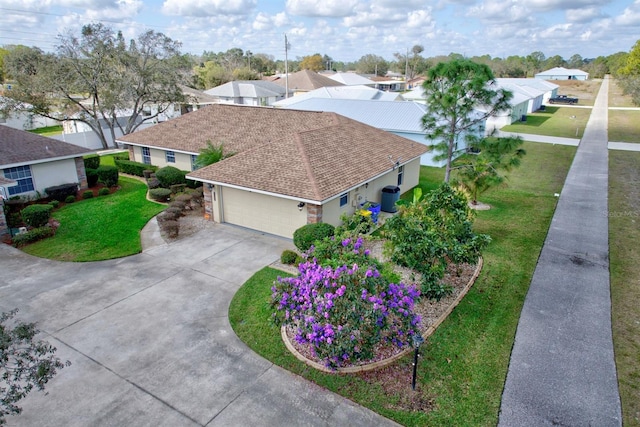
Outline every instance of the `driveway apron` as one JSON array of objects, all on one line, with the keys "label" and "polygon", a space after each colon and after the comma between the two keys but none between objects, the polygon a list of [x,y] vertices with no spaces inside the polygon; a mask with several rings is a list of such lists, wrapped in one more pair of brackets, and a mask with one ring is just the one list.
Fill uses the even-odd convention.
[{"label": "driveway apron", "polygon": [[218,225],[171,244],[152,247],[135,256],[108,261],[88,263],[63,263],[32,257],[5,245],[0,245],[0,311],[18,308],[20,320],[37,321],[43,337],[58,348],[57,356],[73,363],[60,371],[47,386],[48,395],[34,391],[20,403],[22,415],[7,417],[8,425],[21,426],[260,426],[293,425],[326,426],[332,425],[381,426],[397,424],[276,366],[254,353],[235,336],[228,322],[228,307],[235,292],[256,271],[276,260],[284,249],[292,247],[291,241],[230,226]]},{"label": "driveway apron", "polygon": [[521,313],[501,405],[499,426],[621,426],[621,410],[612,342],[608,239],[608,204],[607,100],[609,80],[604,79],[586,129],[567,177]]}]

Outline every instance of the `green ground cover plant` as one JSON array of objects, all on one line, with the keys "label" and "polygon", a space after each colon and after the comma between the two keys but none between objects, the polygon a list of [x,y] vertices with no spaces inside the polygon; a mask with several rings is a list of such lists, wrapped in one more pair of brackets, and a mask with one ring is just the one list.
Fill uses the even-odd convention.
[{"label": "green ground cover plant", "polygon": [[[492,241],[483,254],[485,265],[479,279],[449,317],[421,348],[416,392],[411,391],[412,356],[407,356],[389,367],[371,373],[350,375],[325,374],[303,364],[287,351],[280,337],[279,330],[269,320],[272,313],[269,307],[273,280],[286,274],[266,267],[255,275],[235,294],[230,309],[230,321],[238,336],[254,350],[271,361],[404,425],[411,426],[495,426],[515,332],[526,293],[557,202],[554,194],[560,192],[576,149],[572,147],[543,144],[525,143],[527,153],[520,168],[511,173],[505,186],[488,190],[482,200],[492,206],[491,210],[478,212],[474,230],[491,235]],[[444,171],[440,169],[422,167],[420,185],[426,193],[440,184]]]},{"label": "green ground cover plant", "polygon": [[573,138],[581,138],[590,115],[592,109],[586,108],[579,108],[547,106],[545,110],[529,114],[528,113],[526,122],[518,122],[501,128],[501,131],[508,132]]},{"label": "green ground cover plant", "polygon": [[141,252],[140,231],[151,218],[163,210],[166,207],[146,200],[147,187],[143,182],[121,176],[119,182],[120,189],[111,195],[79,201],[63,207],[53,212],[52,217],[60,223],[55,236],[24,247],[25,252],[40,257],[65,261],[95,261],[123,257]]},{"label": "green ground cover plant", "polygon": [[640,426],[640,320],[640,276],[638,268],[640,261],[640,248],[637,243],[640,239],[640,229],[638,225],[640,217],[640,153],[617,151],[609,151],[609,235],[613,339],[622,409],[623,426]]}]

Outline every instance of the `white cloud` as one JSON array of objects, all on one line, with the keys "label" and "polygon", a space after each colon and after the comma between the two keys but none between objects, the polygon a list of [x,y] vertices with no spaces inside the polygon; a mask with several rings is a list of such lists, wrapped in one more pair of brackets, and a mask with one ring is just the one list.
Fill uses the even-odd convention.
[{"label": "white cloud", "polygon": [[588,8],[576,9],[571,9],[566,11],[566,17],[567,21],[577,23],[583,23],[590,22],[596,19],[604,17],[604,14],[598,8],[592,7],[586,7]]},{"label": "white cloud", "polygon": [[525,22],[531,20],[531,14],[528,9],[514,0],[508,3],[498,0],[488,0],[468,9],[466,16],[470,18],[476,18],[489,23],[489,25],[499,23],[512,24],[518,22]]},{"label": "white cloud", "polygon": [[344,17],[354,13],[354,9],[358,4],[358,0],[287,0],[286,5],[286,10],[292,15],[312,17]]},{"label": "white cloud", "polygon": [[261,12],[259,12],[254,21],[252,25],[252,28],[259,31],[269,30],[275,27],[281,27],[290,23],[290,21],[286,13],[282,12],[275,15],[271,15]]},{"label": "white cloud", "polygon": [[410,28],[421,28],[432,25],[433,21],[430,11],[426,10],[416,10],[408,13],[407,26]]},{"label": "white cloud", "polygon": [[532,9],[540,11],[562,10],[563,11],[569,9],[576,9],[594,6],[603,6],[606,4],[611,2],[611,0],[539,0],[522,0],[522,6],[527,5]]},{"label": "white cloud", "polygon": [[251,13],[257,4],[257,0],[165,0],[162,8],[162,12],[168,15],[189,16],[196,17],[225,15],[245,15]]},{"label": "white cloud", "polygon": [[625,26],[636,26],[640,24],[640,0],[636,0],[633,4],[626,8],[621,15],[615,18],[615,24]]}]

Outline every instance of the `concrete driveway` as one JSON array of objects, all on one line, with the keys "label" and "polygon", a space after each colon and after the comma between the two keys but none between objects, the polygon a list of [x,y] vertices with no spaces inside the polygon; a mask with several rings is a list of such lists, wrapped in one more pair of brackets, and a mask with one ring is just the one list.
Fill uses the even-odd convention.
[{"label": "concrete driveway", "polygon": [[237,339],[228,322],[228,306],[235,292],[254,272],[276,260],[283,249],[292,247],[291,241],[229,226],[217,225],[172,244],[156,246],[132,257],[93,263],[62,263],[32,257],[5,245],[0,245],[0,311],[19,308],[19,319],[36,322],[49,341],[58,348],[57,355],[73,364],[60,371],[47,387],[48,395],[35,391],[20,403],[24,413],[8,419],[8,424],[18,426],[218,426],[333,425],[369,426],[397,425],[372,412],[281,369],[257,355]]}]

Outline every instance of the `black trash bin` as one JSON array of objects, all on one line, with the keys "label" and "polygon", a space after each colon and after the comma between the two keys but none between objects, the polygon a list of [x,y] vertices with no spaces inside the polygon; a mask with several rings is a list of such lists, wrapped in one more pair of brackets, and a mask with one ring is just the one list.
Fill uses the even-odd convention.
[{"label": "black trash bin", "polygon": [[382,190],[381,207],[381,211],[391,213],[395,213],[397,210],[396,202],[399,200],[400,194],[400,187],[396,186],[385,186]]}]

